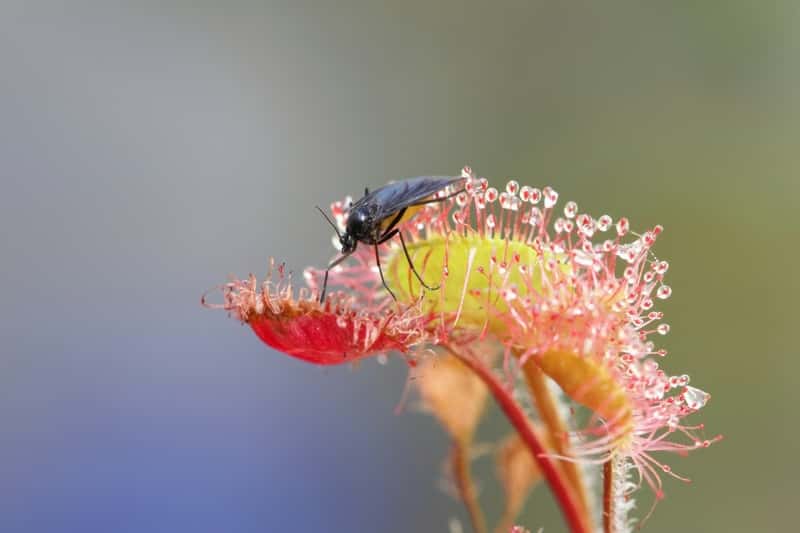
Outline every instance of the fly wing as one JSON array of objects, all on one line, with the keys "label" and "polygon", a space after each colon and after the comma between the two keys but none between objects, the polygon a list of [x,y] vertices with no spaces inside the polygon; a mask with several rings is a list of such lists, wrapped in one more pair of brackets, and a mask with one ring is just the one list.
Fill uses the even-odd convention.
[{"label": "fly wing", "polygon": [[464,177],[440,176],[422,176],[391,183],[374,190],[354,204],[353,208],[363,203],[374,203],[377,208],[376,218],[381,219],[389,216],[412,204],[419,202],[448,186],[464,180]]}]

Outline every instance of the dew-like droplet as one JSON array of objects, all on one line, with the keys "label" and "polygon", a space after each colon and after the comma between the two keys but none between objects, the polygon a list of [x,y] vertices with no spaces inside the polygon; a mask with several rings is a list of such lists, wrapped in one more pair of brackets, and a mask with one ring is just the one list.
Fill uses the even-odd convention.
[{"label": "dew-like droplet", "polygon": [[687,407],[693,410],[698,410],[704,407],[710,398],[710,394],[688,385],[683,392],[683,397]]},{"label": "dew-like droplet", "polygon": [[591,217],[587,214],[581,214],[577,216],[576,222],[577,226],[580,232],[588,237],[590,237],[594,234],[596,227],[594,222]]},{"label": "dew-like droplet", "polygon": [[616,255],[625,261],[630,263],[634,262],[642,251],[642,247],[641,242],[638,240],[631,243],[617,246]]},{"label": "dew-like droplet", "polygon": [[548,186],[543,189],[544,200],[544,204],[545,208],[551,208],[557,203],[558,199],[558,194],[555,190]]},{"label": "dew-like droplet", "polygon": [[655,264],[653,268],[655,272],[661,275],[665,274],[669,267],[669,265],[667,261],[660,261]]},{"label": "dew-like droplet", "polygon": [[512,195],[516,195],[517,193],[520,189],[519,183],[515,180],[511,180],[507,182],[506,187],[506,192],[507,192]]},{"label": "dew-like droplet", "polygon": [[670,328],[669,324],[660,324],[657,328],[657,332],[662,335],[665,335],[669,333],[670,329]]},{"label": "dew-like droplet", "polygon": [[539,203],[540,202],[542,197],[542,193],[540,189],[536,188],[532,188],[530,192],[530,197],[529,202],[534,205]]},{"label": "dew-like droplet", "polygon": [[597,229],[603,232],[608,230],[611,226],[613,222],[612,218],[608,215],[604,213],[597,221]]},{"label": "dew-like droplet", "polygon": [[509,287],[501,291],[501,296],[506,302],[510,302],[518,298],[518,293],[516,287]]},{"label": "dew-like droplet", "polygon": [[656,295],[659,299],[666,299],[670,297],[672,293],[672,289],[668,286],[667,285],[663,285],[657,290]]},{"label": "dew-like droplet", "polygon": [[531,199],[532,188],[526,185],[527,186],[522,186],[519,196],[522,201],[525,202],[529,202]]},{"label": "dew-like droplet", "polygon": [[567,218],[571,219],[575,217],[577,213],[578,209],[577,203],[573,201],[568,201],[564,207],[564,214]]},{"label": "dew-like droplet", "polygon": [[649,359],[645,361],[644,360],[643,367],[646,373],[651,374],[656,372],[659,368],[659,363],[651,359]]},{"label": "dew-like droplet", "polygon": [[495,187],[491,187],[486,190],[485,194],[485,198],[488,203],[492,203],[496,201],[499,195],[498,191]]},{"label": "dew-like droplet", "polygon": [[624,269],[623,276],[627,283],[632,285],[638,282],[638,274],[636,270],[633,266],[629,266]]},{"label": "dew-like droplet", "polygon": [[616,226],[617,232],[619,236],[623,236],[627,234],[630,228],[628,219],[624,217],[618,221]]}]

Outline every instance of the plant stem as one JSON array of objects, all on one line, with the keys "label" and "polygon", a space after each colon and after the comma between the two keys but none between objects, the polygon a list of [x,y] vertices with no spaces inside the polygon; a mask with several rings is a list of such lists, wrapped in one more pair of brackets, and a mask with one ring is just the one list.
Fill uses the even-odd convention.
[{"label": "plant stem", "polygon": [[[532,358],[523,367],[525,378],[543,422],[548,431],[550,444],[558,455],[571,458],[572,454],[567,437],[567,430],[557,406],[556,401],[547,386],[545,375]],[[585,517],[591,516],[588,495],[580,468],[575,462],[563,461],[558,464],[570,482],[583,509]]]},{"label": "plant stem", "polygon": [[614,459],[611,458],[603,464],[603,525],[605,533],[613,533],[613,525],[614,519],[613,515],[614,485],[614,470],[613,465]]},{"label": "plant stem", "polygon": [[521,408],[514,400],[505,386],[485,365],[476,358],[461,354],[448,346],[449,351],[471,369],[482,379],[509,420],[529,449],[548,483],[555,498],[572,533],[589,533],[591,530],[574,490],[561,471],[546,454],[546,450],[536,435],[530,422]]},{"label": "plant stem", "polygon": [[477,499],[474,485],[471,477],[468,445],[467,447],[464,443],[454,440],[452,450],[452,466],[454,478],[461,498],[468,512],[475,533],[486,533],[486,525],[484,516]]}]

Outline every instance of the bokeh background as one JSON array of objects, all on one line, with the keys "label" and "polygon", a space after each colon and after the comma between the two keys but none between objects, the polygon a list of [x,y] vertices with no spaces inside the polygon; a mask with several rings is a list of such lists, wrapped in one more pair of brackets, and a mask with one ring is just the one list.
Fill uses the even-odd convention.
[{"label": "bokeh background", "polygon": [[[393,416],[407,373],[401,360],[325,370],[274,353],[224,313],[201,309],[199,295],[231,274],[263,273],[272,254],[296,270],[331,258],[330,230],[312,207],[403,176],[457,173],[465,163],[501,184],[511,176],[530,186],[549,184],[593,214],[628,215],[637,227],[665,225],[656,252],[669,260],[673,296],[663,307],[673,331],[662,343],[671,353],[664,366],[714,395],[702,417],[711,433],[724,432],[726,441],[671,465],[695,480],[689,487],[669,479],[666,494],[645,532],[772,532],[796,527],[798,483],[798,253],[800,12],[798,2],[694,1],[336,2],[5,2],[0,3],[0,407],[0,531],[11,533],[79,532],[445,532],[450,517],[465,518],[460,506],[436,487],[448,440],[432,420],[413,411]],[[565,529],[546,491],[540,489],[519,522],[553,533]],[[501,503],[487,463],[482,466],[486,511],[496,518]],[[501,430],[504,423],[496,413],[486,427]]]}]

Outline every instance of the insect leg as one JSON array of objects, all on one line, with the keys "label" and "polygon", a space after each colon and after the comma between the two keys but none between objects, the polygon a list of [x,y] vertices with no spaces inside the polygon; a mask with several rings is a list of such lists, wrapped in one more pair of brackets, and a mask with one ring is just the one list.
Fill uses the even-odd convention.
[{"label": "insect leg", "polygon": [[381,280],[383,285],[395,301],[398,301],[395,295],[386,282],[383,275],[377,242],[374,246],[375,252],[375,256]]},{"label": "insect leg", "polygon": [[338,258],[329,264],[325,272],[323,287],[320,296],[319,300],[320,304],[324,303],[329,273],[330,270],[335,267],[346,259],[351,254],[346,254]]},{"label": "insect leg", "polygon": [[408,262],[409,266],[416,277],[422,285],[426,288],[430,290],[437,290],[440,288],[440,284],[434,287],[428,286],[417,271],[413,263],[409,253],[406,246],[402,233],[398,231],[397,234],[399,235],[402,247]]},{"label": "insect leg", "polygon": [[411,270],[422,285],[429,290],[438,290],[439,286],[434,287],[428,286],[417,271],[412,261],[401,232],[396,228],[384,234],[380,239],[377,244],[385,243],[396,235],[400,235],[401,244]]},{"label": "insect leg", "polygon": [[382,244],[388,241],[392,238],[398,233],[399,233],[399,229],[394,229],[390,231],[387,231],[389,232],[383,234],[377,242],[377,244]]}]

